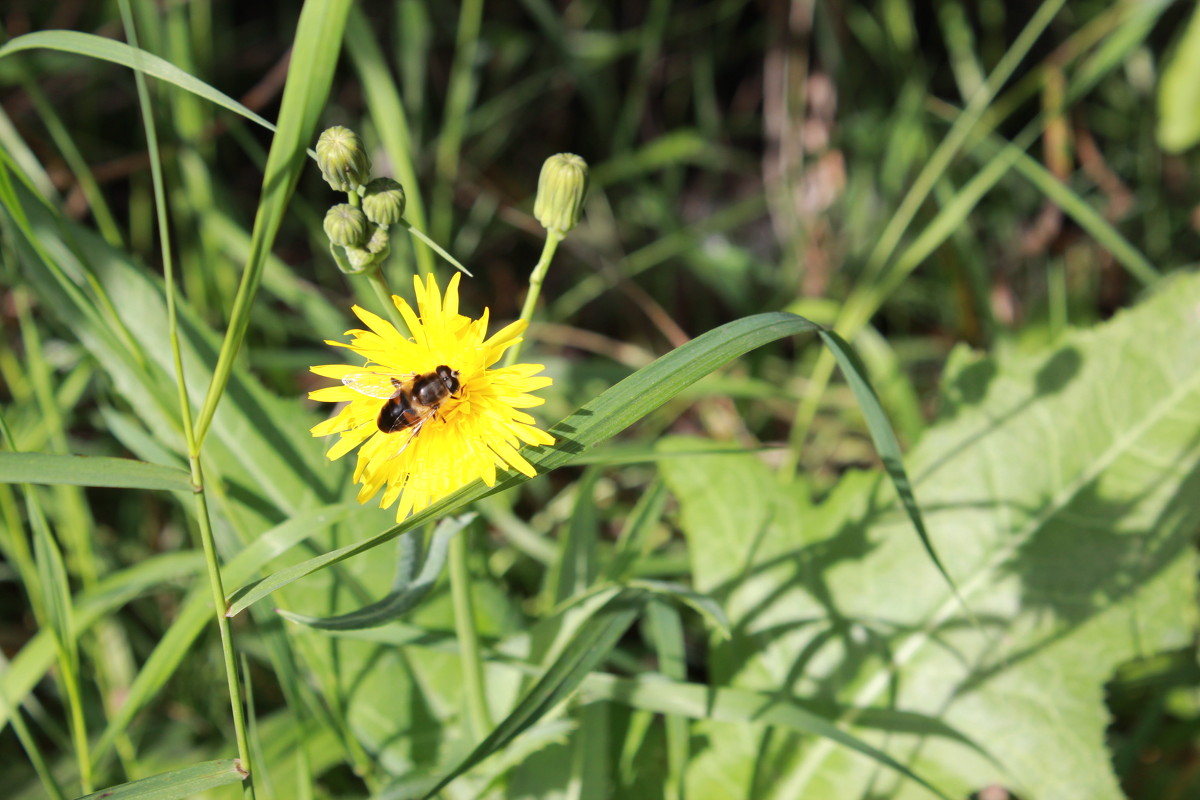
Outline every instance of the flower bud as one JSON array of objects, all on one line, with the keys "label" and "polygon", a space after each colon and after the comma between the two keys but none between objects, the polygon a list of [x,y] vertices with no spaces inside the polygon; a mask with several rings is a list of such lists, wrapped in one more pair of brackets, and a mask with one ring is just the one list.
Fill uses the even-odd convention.
[{"label": "flower bud", "polygon": [[377,256],[379,261],[385,258],[390,251],[390,238],[387,226],[375,226],[374,231],[364,247],[367,251]]},{"label": "flower bud", "polygon": [[368,218],[378,225],[387,226],[399,223],[402,219],[407,199],[401,184],[390,178],[382,177],[371,181],[366,185],[362,200],[362,208]]},{"label": "flower bud", "polygon": [[345,247],[358,247],[364,244],[368,237],[368,220],[362,211],[348,204],[339,204],[331,207],[326,214],[323,225],[325,232],[333,244]]},{"label": "flower bud", "polygon": [[325,180],[334,190],[349,192],[366,182],[371,167],[370,160],[361,140],[356,133],[343,126],[334,126],[324,131],[320,136],[316,147],[317,161]]},{"label": "flower bud", "polygon": [[581,217],[583,201],[587,191],[588,177],[587,162],[576,154],[564,153],[552,156],[546,160],[541,170],[533,213],[543,227],[550,231],[564,234],[573,228]]},{"label": "flower bud", "polygon": [[346,270],[343,266],[343,271],[349,274],[357,274],[362,272],[375,263],[377,259],[376,255],[365,248],[355,247],[345,247],[344,252],[350,269]]}]

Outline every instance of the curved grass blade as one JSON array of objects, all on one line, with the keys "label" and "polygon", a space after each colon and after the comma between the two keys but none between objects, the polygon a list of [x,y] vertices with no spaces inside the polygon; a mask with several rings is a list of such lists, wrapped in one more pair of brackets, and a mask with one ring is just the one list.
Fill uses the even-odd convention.
[{"label": "curved grass blade", "polygon": [[603,573],[605,578],[614,582],[622,582],[629,576],[638,560],[645,555],[651,532],[659,523],[665,511],[668,498],[668,492],[665,484],[661,478],[657,478],[651,486],[643,492],[625,523],[614,548],[613,556]]},{"label": "curved grass blade", "polygon": [[468,270],[458,261],[431,238],[411,224],[407,226],[407,231],[426,245],[433,250],[450,264],[469,277],[473,277],[473,274]]},{"label": "curved grass blade", "polygon": [[195,419],[195,438],[197,446],[203,442],[230,379],[235,360],[248,329],[250,314],[270,249],[307,156],[306,144],[311,140],[328,96],[338,58],[342,36],[350,6],[349,0],[309,0],[303,6],[294,40],[292,57],[282,98],[278,122],[265,166],[261,193],[251,235],[250,250],[230,315],[227,330],[204,402]]},{"label": "curved grass blade", "polygon": [[[734,358],[774,340],[817,330],[817,324],[792,314],[776,312],[748,317],[716,328],[669,353],[610,388],[549,430],[558,444],[526,455],[539,474],[571,462],[590,448],[616,434],[677,395],[680,391]],[[529,479],[522,475],[509,473],[490,488],[481,483],[469,485],[372,538],[318,556],[275,573],[258,582],[241,587],[231,594],[228,614],[235,615],[277,589],[318,570],[378,546],[430,520],[438,518],[481,497],[517,486]]]},{"label": "curved grass blade", "polygon": [[[853,735],[842,730],[824,717],[800,707],[793,699],[763,692],[655,679],[621,678],[609,675],[594,674],[587,676],[582,691],[590,698],[613,700],[640,709],[695,718],[776,725],[822,737],[862,754],[920,784],[937,796],[947,800],[947,795],[884,752]],[[893,714],[881,709],[872,722],[872,727],[916,727],[928,733],[947,736],[961,742],[986,755],[974,742],[934,720],[914,715]]]},{"label": "curved grass blade", "polygon": [[165,81],[208,100],[216,105],[238,114],[274,132],[275,126],[237,101],[167,61],[149,52],[134,48],[125,43],[83,32],[63,30],[33,32],[13,38],[0,47],[0,58],[21,51],[39,49],[50,49],[98,59],[141,71],[145,74]]},{"label": "curved grass blade", "polygon": [[541,678],[511,712],[465,759],[438,782],[423,798],[430,798],[455,779],[493,753],[500,750],[569,695],[615,646],[645,605],[650,595],[640,590],[624,590],[607,602],[587,621]]},{"label": "curved grass blade", "polygon": [[912,490],[911,482],[904,467],[899,443],[882,407],[866,377],[867,371],[849,344],[836,333],[822,329],[819,335],[837,361],[860,406],[876,449],[903,505],[928,555],[949,586],[967,615],[974,619],[959,590],[938,555],[929,536]]},{"label": "curved grass blade", "polygon": [[684,585],[666,581],[640,579],[629,582],[630,587],[639,588],[660,596],[665,600],[675,600],[695,611],[714,627],[725,640],[731,637],[731,625],[722,607],[710,596],[692,590]]},{"label": "curved grass blade", "polygon": [[244,781],[248,775],[236,758],[201,763],[112,787],[78,798],[78,800],[181,800],[220,786]]},{"label": "curved grass blade", "polygon": [[0,483],[25,483],[180,491],[191,493],[193,488],[189,474],[182,469],[129,459],[41,453],[7,453],[0,453]]},{"label": "curved grass blade", "polygon": [[[818,332],[845,373],[866,418],[873,439],[891,479],[926,549],[934,553],[901,460],[900,447],[862,366],[846,341],[806,319],[786,312],[771,312],[737,320],[712,330],[670,352],[610,388],[549,430],[558,444],[527,455],[538,475],[573,461],[582,454],[633,424],[709,373],[733,359],[771,341],[808,332]],[[318,556],[275,573],[258,582],[241,587],[231,594],[228,614],[232,616],[285,585],[325,567],[383,544],[427,521],[438,518],[472,501],[519,485],[530,478],[510,473],[491,488],[479,483],[469,485],[372,538]],[[936,555],[933,560],[951,586],[955,586]]]},{"label": "curved grass blade", "polygon": [[[658,663],[658,672],[672,681],[685,681],[687,669],[683,627],[678,610],[665,602],[650,602],[643,624],[644,636],[653,644]],[[690,754],[689,721],[680,715],[665,715],[664,723],[666,738],[667,769],[664,778],[664,796],[682,798],[686,795],[684,789],[684,778]]]},{"label": "curved grass blade", "polygon": [[414,581],[390,593],[379,601],[347,614],[322,618],[299,614],[280,609],[276,611],[286,619],[315,628],[333,630],[351,630],[375,627],[385,624],[401,616],[414,608],[426,597],[433,587],[445,564],[451,539],[475,518],[476,514],[472,513],[442,520],[433,533],[427,557],[419,574]]}]

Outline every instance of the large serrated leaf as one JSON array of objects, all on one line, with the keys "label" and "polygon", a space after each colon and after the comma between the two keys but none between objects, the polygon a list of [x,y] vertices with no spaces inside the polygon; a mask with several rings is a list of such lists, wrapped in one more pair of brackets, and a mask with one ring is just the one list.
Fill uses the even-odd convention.
[{"label": "large serrated leaf", "polygon": [[[854,709],[874,707],[936,718],[984,749],[922,732],[856,732],[953,796],[964,796],[995,782],[1026,798],[1120,798],[1104,743],[1103,684],[1122,661],[1189,644],[1195,631],[1195,555],[1189,543],[1200,517],[1200,295],[1200,277],[1174,280],[1141,306],[1092,331],[1076,332],[1046,352],[994,360],[958,354],[947,373],[943,415],[908,460],[929,532],[980,625],[972,625],[914,537],[901,535],[904,523],[877,474],[849,474],[823,505],[812,509],[797,487],[779,485],[755,458],[743,454],[663,460],[663,474],[679,500],[698,589],[723,603],[735,630],[730,643],[714,642],[709,670],[715,684],[777,692]],[[925,789],[887,774],[848,750],[747,724],[712,722],[697,726],[708,747],[691,762],[688,796],[707,797],[714,788],[757,797],[849,796],[928,797]],[[854,726],[861,712],[850,710],[840,720]]]}]

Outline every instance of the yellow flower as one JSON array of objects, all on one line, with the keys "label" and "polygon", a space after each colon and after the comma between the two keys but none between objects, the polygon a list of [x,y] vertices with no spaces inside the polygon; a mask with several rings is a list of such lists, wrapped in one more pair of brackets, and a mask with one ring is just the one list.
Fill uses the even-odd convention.
[{"label": "yellow flower", "polygon": [[[334,417],[310,429],[314,436],[341,435],[326,455],[334,461],[361,444],[353,480],[362,484],[357,499],[364,504],[382,489],[381,508],[397,503],[398,522],[478,478],[494,486],[497,468],[511,467],[533,478],[534,467],[517,451],[521,444],[552,445],[555,438],[535,427],[535,420],[521,410],[545,402],[529,393],[550,385],[552,379],[536,375],[543,365],[521,364],[491,370],[507,348],[520,341],[526,322],[515,322],[486,339],[488,310],[476,321],[458,313],[458,274],[448,284],[444,299],[431,275],[426,283],[414,277],[417,311],[399,296],[392,297],[412,336],[407,338],[388,321],[355,305],[353,310],[369,330],[348,330],[349,344],[328,340],[329,345],[347,347],[366,360],[365,366],[331,365],[311,367],[315,374],[350,382],[310,392],[310,399],[345,404]],[[384,406],[396,402],[363,393],[363,387],[373,382],[391,388],[393,377],[404,386],[417,376],[436,375],[442,365],[457,373],[457,387],[427,412],[391,415],[411,424],[388,434],[376,423]]]}]

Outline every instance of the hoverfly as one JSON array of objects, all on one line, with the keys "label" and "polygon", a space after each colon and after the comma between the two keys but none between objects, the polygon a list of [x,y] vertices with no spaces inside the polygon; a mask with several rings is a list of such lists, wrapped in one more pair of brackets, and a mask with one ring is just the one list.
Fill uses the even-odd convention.
[{"label": "hoverfly", "polygon": [[440,364],[433,372],[408,374],[373,372],[350,373],[342,378],[343,384],[366,396],[386,400],[377,417],[378,429],[384,433],[394,433],[412,429],[404,448],[418,435],[426,422],[436,417],[438,410],[447,399],[456,396],[461,389],[458,371]]}]

